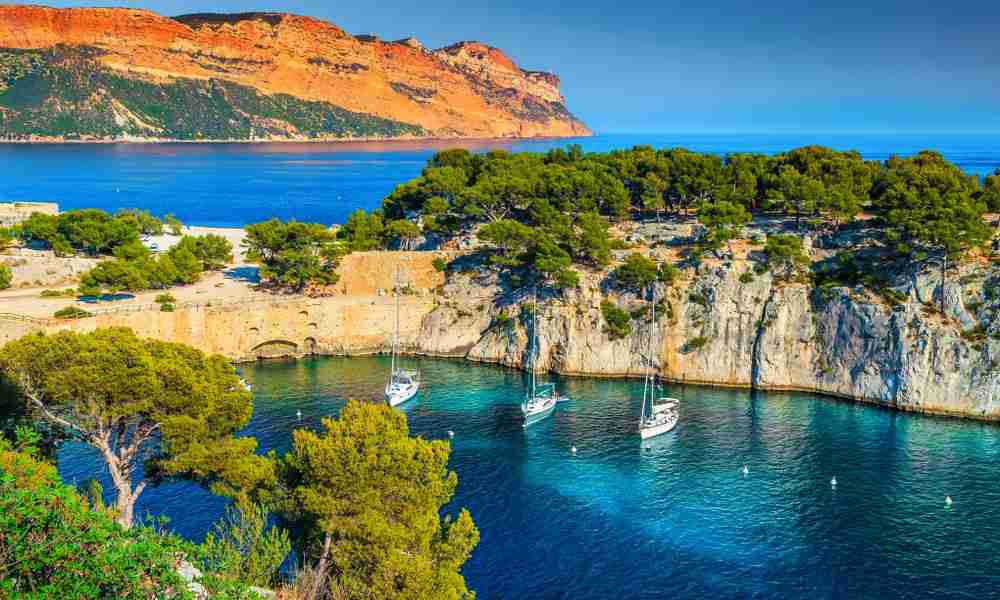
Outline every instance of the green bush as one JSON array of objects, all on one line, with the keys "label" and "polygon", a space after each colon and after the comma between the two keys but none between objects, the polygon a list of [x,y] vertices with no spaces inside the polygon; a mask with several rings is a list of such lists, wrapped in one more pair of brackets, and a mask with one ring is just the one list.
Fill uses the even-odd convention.
[{"label": "green bush", "polygon": [[433,266],[437,272],[443,272],[448,268],[448,263],[441,257],[435,257],[432,262]]},{"label": "green bush", "polygon": [[0,290],[7,289],[11,287],[13,278],[13,274],[11,269],[6,265],[0,263]]},{"label": "green bush", "polygon": [[739,281],[744,284],[751,283],[755,278],[753,272],[749,271],[744,271],[739,277]]},{"label": "green bush", "polygon": [[59,310],[54,313],[54,317],[58,319],[76,319],[89,317],[93,316],[92,313],[74,306],[70,306]]},{"label": "green bush", "polygon": [[708,342],[708,338],[704,336],[698,336],[688,341],[685,345],[687,352],[696,352],[706,346]]},{"label": "green bush", "polygon": [[698,292],[690,292],[688,297],[690,302],[697,304],[705,308],[707,308],[709,304],[707,297],[702,294]]},{"label": "green bush", "polygon": [[162,303],[160,306],[160,311],[163,312],[174,312],[175,308],[174,304],[170,303]]},{"label": "green bush", "polygon": [[625,260],[623,264],[614,269],[612,274],[615,279],[622,287],[636,291],[640,291],[650,286],[659,279],[660,273],[655,262],[639,253],[631,253]]},{"label": "green bush", "polygon": [[156,303],[163,304],[173,303],[176,302],[176,298],[172,294],[168,293],[163,293],[156,296],[155,301]]},{"label": "green bush", "polygon": [[103,512],[94,510],[71,488],[61,483],[51,467],[33,458],[34,450],[29,453],[13,451],[8,443],[0,439],[0,556],[7,558],[0,565],[0,597],[39,600],[50,598],[115,598],[139,600],[149,598],[183,598],[184,584],[174,569],[177,554],[186,544],[178,539],[159,535],[151,527],[139,526],[125,530]]},{"label": "green bush", "polygon": [[631,318],[629,313],[619,308],[609,301],[606,300],[601,303],[601,311],[607,326],[606,330],[612,340],[624,338],[631,333]]},{"label": "green bush", "polygon": [[45,298],[62,298],[66,297],[68,298],[77,296],[77,291],[73,287],[60,290],[52,290],[48,289],[44,290],[40,293],[40,297]]}]

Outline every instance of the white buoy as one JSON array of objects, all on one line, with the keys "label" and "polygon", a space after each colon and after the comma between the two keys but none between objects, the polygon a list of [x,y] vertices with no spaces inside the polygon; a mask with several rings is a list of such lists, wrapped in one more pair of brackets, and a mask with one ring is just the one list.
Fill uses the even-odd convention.
[{"label": "white buoy", "polygon": [[302,415],[301,410],[297,410],[296,415],[297,415],[297,419],[300,420],[302,419]]},{"label": "white buoy", "polygon": [[747,465],[744,465],[741,471],[744,477],[748,475],[749,474],[749,470]]},{"label": "white buoy", "polygon": [[449,438],[453,438],[454,436],[454,432],[451,430],[447,431]]},{"label": "white buoy", "polygon": [[948,506],[951,506],[953,502],[952,498],[950,496],[946,496],[945,500],[945,504]]},{"label": "white buoy", "polygon": [[831,479],[830,483],[831,487],[836,487],[837,485],[837,480],[835,476]]},{"label": "white buoy", "polygon": [[577,448],[576,446],[572,446],[571,449],[572,454],[574,454],[574,456],[577,452]]}]

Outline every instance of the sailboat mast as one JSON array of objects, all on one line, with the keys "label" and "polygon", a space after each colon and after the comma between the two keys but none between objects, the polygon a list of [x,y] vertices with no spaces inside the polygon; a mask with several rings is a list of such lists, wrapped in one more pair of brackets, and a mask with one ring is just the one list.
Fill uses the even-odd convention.
[{"label": "sailboat mast", "polygon": [[536,307],[537,301],[537,288],[533,289],[532,312],[532,342],[531,365],[531,398],[535,398],[536,394],[536,373],[537,339],[537,311]]},{"label": "sailboat mast", "polygon": [[400,293],[399,286],[399,269],[397,265],[395,281],[395,323],[393,349],[392,356],[391,371],[392,377],[395,377],[396,369],[396,360],[399,342],[399,297]]}]

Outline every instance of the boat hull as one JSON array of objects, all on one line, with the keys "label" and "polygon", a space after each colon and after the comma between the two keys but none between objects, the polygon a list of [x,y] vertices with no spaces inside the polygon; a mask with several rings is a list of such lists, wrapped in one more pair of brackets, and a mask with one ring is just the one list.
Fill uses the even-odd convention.
[{"label": "boat hull", "polygon": [[644,424],[640,425],[639,431],[641,439],[645,440],[653,437],[667,433],[675,428],[679,419],[676,415],[674,417],[663,422],[649,425]]},{"label": "boat hull", "polygon": [[522,405],[522,411],[523,419],[522,426],[527,427],[548,417],[554,412],[556,402],[553,400],[551,403],[538,410],[528,411]]},{"label": "boat hull", "polygon": [[419,390],[419,385],[414,385],[406,386],[387,386],[385,393],[385,399],[388,404],[393,407],[403,403],[413,398]]}]

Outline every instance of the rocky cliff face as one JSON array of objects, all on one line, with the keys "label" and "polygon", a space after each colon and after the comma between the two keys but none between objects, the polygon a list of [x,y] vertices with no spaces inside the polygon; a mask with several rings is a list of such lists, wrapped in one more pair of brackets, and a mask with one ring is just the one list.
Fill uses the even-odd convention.
[{"label": "rocky cliff face", "polygon": [[[352,36],[330,23],[306,17],[275,13],[209,14],[167,18],[148,11],[127,9],[57,9],[35,6],[0,6],[0,86],[0,133],[9,137],[117,137],[205,139],[224,134],[239,139],[432,136],[447,137],[517,137],[586,135],[591,132],[568,112],[555,75],[523,70],[499,50],[474,42],[463,42],[438,50],[427,50],[415,39],[387,42],[372,36]],[[177,124],[172,112],[184,113],[187,95],[211,97],[220,106],[202,122]],[[208,118],[234,120],[232,127],[213,130]],[[109,124],[96,117],[102,111],[115,116]],[[46,112],[64,116],[61,122],[43,118]],[[99,76],[77,77],[81,71]]]},{"label": "rocky cliff face", "polygon": [[[708,261],[687,270],[675,285],[658,284],[654,294],[659,303],[656,323],[641,310],[649,301],[610,289],[600,273],[583,276],[580,288],[563,297],[541,296],[538,313],[538,369],[566,374],[611,377],[641,376],[652,363],[664,379],[679,382],[763,389],[810,391],[907,410],[1000,421],[1000,268],[966,265],[948,281],[944,318],[936,309],[941,297],[940,276],[930,271],[902,275],[893,304],[860,288],[816,289],[775,279],[770,273],[748,277],[749,263],[740,261]],[[398,265],[409,290],[402,300],[401,341],[408,352],[525,367],[529,336],[528,295],[503,289],[490,272],[453,273],[446,279],[433,265],[434,252],[375,252],[352,254],[345,259],[337,295],[323,298],[266,298],[240,304],[206,302],[198,306],[178,306],[176,312],[161,313],[155,305],[144,311],[125,310],[74,321],[23,322],[0,319],[0,343],[38,329],[87,329],[127,325],[143,336],[182,342],[238,360],[313,354],[357,354],[387,351],[391,343],[395,308],[389,290]],[[600,308],[601,300],[609,298],[634,313],[630,334],[618,340],[609,337]],[[648,353],[649,335],[656,335],[653,356]]]},{"label": "rocky cliff face", "polygon": [[[945,319],[933,308],[940,298],[940,279],[931,273],[919,273],[897,290],[908,299],[892,308],[880,299],[850,288],[835,288],[822,294],[800,284],[777,281],[767,272],[748,281],[744,264],[716,263],[694,269],[682,283],[672,287],[660,284],[655,294],[663,309],[654,327],[648,316],[632,320],[632,334],[615,341],[606,333],[599,305],[606,293],[595,278],[567,298],[543,300],[538,319],[539,368],[567,374],[607,376],[640,376],[647,366],[649,336],[655,332],[654,360],[662,377],[669,381],[765,389],[813,391],[907,410],[1000,420],[1000,318],[1000,297],[992,292],[1000,283],[1000,270],[969,269],[948,288]],[[460,356],[517,367],[525,365],[529,334],[528,321],[516,304],[525,304],[527,298],[508,298],[511,308],[484,302],[479,293],[499,290],[459,275],[444,290],[451,302],[442,304],[424,318],[421,330],[411,339],[415,348],[428,353]],[[618,296],[618,304],[638,309],[644,304],[634,297]]]}]

